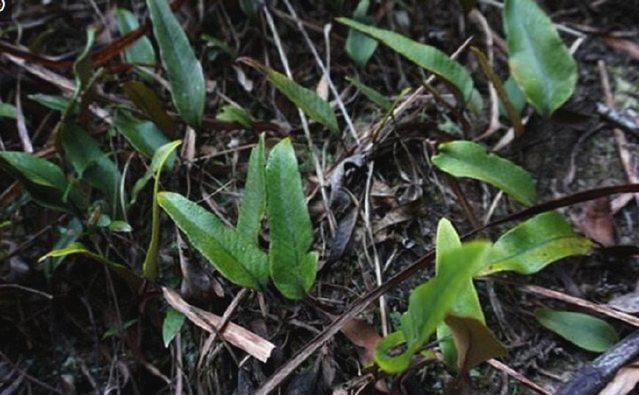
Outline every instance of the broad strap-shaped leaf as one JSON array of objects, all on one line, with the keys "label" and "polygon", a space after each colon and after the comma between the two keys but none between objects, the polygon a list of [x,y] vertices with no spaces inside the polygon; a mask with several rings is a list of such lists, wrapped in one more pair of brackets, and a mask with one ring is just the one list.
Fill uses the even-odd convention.
[{"label": "broad strap-shaped leaf", "polygon": [[[149,66],[154,66],[156,62],[155,52],[150,40],[146,36],[142,36],[124,51],[126,61],[130,63],[139,64]],[[118,8],[115,13],[119,31],[123,35],[139,28],[139,21],[133,13],[126,9]]]},{"label": "broad strap-shaped leaf", "polygon": [[75,188],[70,187],[64,174],[58,166],[44,159],[28,153],[12,151],[0,151],[0,169],[6,172],[19,180],[25,187],[35,201],[45,207],[62,211],[75,211],[74,206],[78,208],[83,208],[85,203],[82,197]]},{"label": "broad strap-shaped leaf", "polygon": [[132,100],[135,105],[168,136],[173,137],[177,137],[176,128],[173,120],[168,114],[163,103],[154,90],[150,89],[144,82],[132,80],[124,83],[122,88],[127,97]]},{"label": "broad strap-shaped leaf", "polygon": [[116,112],[114,119],[114,125],[118,132],[123,135],[136,150],[148,158],[152,158],[158,148],[170,142],[169,140],[153,122],[140,120],[136,118],[127,111],[122,110]]},{"label": "broad strap-shaped leaf", "polygon": [[385,111],[389,111],[392,107],[393,103],[381,93],[360,81],[358,79],[347,77],[346,80],[352,84],[363,94],[372,102],[377,105]]},{"label": "broad strap-shaped leaf", "polygon": [[438,145],[439,153],[432,158],[433,164],[443,171],[457,177],[467,177],[483,181],[496,187],[526,206],[534,205],[537,195],[533,179],[529,173],[519,166],[505,159],[493,154],[487,153],[484,147],[472,142],[459,140]]},{"label": "broad strap-shaped leaf", "polygon": [[291,141],[287,138],[278,143],[270,153],[266,167],[267,211],[270,235],[269,256],[269,268],[271,277],[275,285],[284,296],[290,299],[300,299],[304,298],[312,286],[316,277],[318,255],[313,252],[308,252],[313,242],[313,234],[312,225],[305,201],[301,178],[294,150]]},{"label": "broad strap-shaped leaf", "polygon": [[559,36],[552,22],[548,17],[533,0],[505,0],[503,12],[503,22],[507,40],[509,56],[508,60],[511,74],[518,84],[529,102],[543,117],[548,117],[557,109],[568,100],[573,93],[577,82],[577,64]]},{"label": "broad strap-shaped leaf", "polygon": [[291,101],[309,117],[325,126],[330,130],[335,133],[339,132],[339,126],[335,114],[327,101],[323,99],[313,90],[304,87],[280,73],[251,59],[243,58],[243,61],[250,66],[262,72],[278,91],[279,91]]},{"label": "broad strap-shaped leaf", "polygon": [[198,127],[202,120],[205,102],[205,82],[202,68],[194,52],[184,31],[169,6],[167,0],[146,0],[153,27],[154,35],[160,51],[160,56],[168,78],[173,102],[180,116],[191,126]]},{"label": "broad strap-shaped leaf", "polygon": [[[458,295],[450,310],[449,314],[460,317],[476,319],[481,323],[485,321],[481,305],[471,277],[467,282]],[[442,261],[442,256],[447,252],[455,249],[461,247],[461,241],[451,222],[444,218],[439,221],[437,230],[436,243],[436,273],[440,272],[443,264],[450,264],[465,265],[465,262],[455,261],[450,260],[447,262]],[[448,366],[453,368],[459,365],[458,360],[458,356],[451,330],[446,323],[441,323],[437,328],[437,338],[445,361]]]},{"label": "broad strap-shaped leaf", "polygon": [[336,20],[341,23],[366,34],[380,41],[418,66],[431,72],[450,84],[456,89],[466,103],[472,99],[474,88],[474,84],[470,74],[466,68],[452,59],[446,54],[437,48],[417,42],[400,34],[371,26],[346,18],[341,17]]},{"label": "broad strap-shaped leaf", "polygon": [[484,275],[502,271],[514,271],[521,274],[532,274],[538,272],[548,265],[556,261],[569,256],[588,254],[592,248],[592,242],[588,239],[575,233],[570,225],[561,214],[554,212],[547,212],[538,215],[518,225],[501,236],[494,244],[487,259],[487,266],[480,274]]},{"label": "broad strap-shaped leaf", "polygon": [[546,328],[556,333],[565,339],[586,350],[599,353],[605,352],[609,348],[618,342],[618,336],[614,328],[606,322],[598,318],[586,314],[566,311],[558,311],[545,308],[540,308],[535,311],[535,316],[539,323]]},{"label": "broad strap-shaped leaf", "polygon": [[191,244],[227,279],[237,285],[263,291],[268,281],[268,262],[266,254],[258,248],[254,242],[235,230],[225,225],[214,215],[197,204],[176,193],[163,192],[158,195],[158,203],[187,237]]},{"label": "broad strap-shaped leaf", "polygon": [[0,102],[0,119],[5,118],[7,118],[16,119],[17,115],[16,107],[15,106],[8,103],[4,103]]},{"label": "broad strap-shaped leaf", "polygon": [[216,117],[216,119],[225,122],[235,122],[246,128],[250,128],[252,123],[250,115],[242,108],[235,105],[224,105]]},{"label": "broad strap-shaped leaf", "polygon": [[[366,65],[378,46],[378,42],[365,34],[355,29],[349,29],[345,45],[345,49],[350,58],[363,68]],[[367,14],[370,4],[370,0],[360,0],[353,14],[353,19],[361,23],[370,24],[374,21],[372,18],[367,16]]]},{"label": "broad strap-shaped leaf", "polygon": [[79,126],[70,122],[68,122],[61,126],[58,136],[59,142],[64,151],[65,157],[71,164],[81,180],[104,193],[105,199],[110,205],[113,215],[117,216],[120,193],[121,174],[115,163],[109,158],[108,154],[102,151],[97,141]]},{"label": "broad strap-shaped leaf", "polygon": [[262,220],[266,209],[265,160],[265,139],[263,133],[259,138],[258,144],[252,149],[249,161],[249,166],[245,186],[240,205],[237,226],[237,231],[256,243],[261,227]]},{"label": "broad strap-shaped leaf", "polygon": [[[459,294],[471,278],[481,267],[490,243],[483,241],[472,241],[450,251],[444,252],[441,257],[440,269],[436,276],[425,283],[415,288],[409,298],[408,311],[401,317],[401,332],[395,332],[380,342],[376,351],[375,358],[380,368],[390,373],[398,373],[408,368],[412,356],[426,343],[436,330],[437,326],[443,322],[447,314],[455,303]],[[406,350],[399,354],[391,353],[395,347],[400,345],[405,342]]]},{"label": "broad strap-shaped leaf", "polygon": [[170,307],[167,310],[163,323],[162,330],[163,341],[165,347],[168,347],[171,342],[177,335],[180,331],[185,321],[185,315]]},{"label": "broad strap-shaped leaf", "polygon": [[152,172],[155,179],[152,202],[152,213],[151,236],[143,265],[143,274],[146,279],[156,280],[158,273],[157,258],[159,242],[160,222],[158,200],[159,189],[161,173],[165,165],[176,149],[182,142],[178,140],[166,144],[157,149],[153,157],[151,167]]},{"label": "broad strap-shaped leaf", "polygon": [[68,106],[69,106],[70,100],[62,96],[58,95],[50,95],[38,93],[39,94],[33,94],[28,96],[28,98],[40,104],[45,107],[55,111],[65,112]]},{"label": "broad strap-shaped leaf", "polygon": [[73,242],[64,248],[51,251],[39,259],[39,263],[49,258],[53,258],[64,257],[77,254],[82,255],[103,264],[124,280],[133,290],[138,290],[142,283],[142,279],[127,267],[121,264],[116,263],[101,255],[95,253],[89,250],[81,243],[77,242]]}]

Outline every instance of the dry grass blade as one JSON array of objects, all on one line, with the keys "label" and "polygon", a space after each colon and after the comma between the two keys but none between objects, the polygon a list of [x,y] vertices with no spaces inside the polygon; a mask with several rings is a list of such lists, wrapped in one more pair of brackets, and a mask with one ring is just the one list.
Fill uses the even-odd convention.
[{"label": "dry grass blade", "polygon": [[[240,326],[230,322],[221,330],[220,335],[229,343],[243,350],[257,359],[263,362],[267,361],[276,346],[267,340]],[[176,310],[183,314],[193,323],[203,329],[211,333],[216,333],[221,326],[223,320],[222,317],[193,306],[184,301],[177,293],[169,288],[163,287],[162,289],[165,300]]]}]

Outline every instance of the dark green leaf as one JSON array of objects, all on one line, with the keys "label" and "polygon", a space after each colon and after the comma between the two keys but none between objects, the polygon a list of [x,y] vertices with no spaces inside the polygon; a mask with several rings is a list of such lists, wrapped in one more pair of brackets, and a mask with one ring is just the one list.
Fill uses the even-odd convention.
[{"label": "dark green leaf", "polygon": [[549,264],[566,257],[576,255],[583,255],[589,253],[592,247],[591,241],[575,233],[565,219],[557,212],[547,212],[538,215],[518,225],[501,236],[494,245],[487,260],[488,265],[482,274],[488,274],[503,271],[513,271],[523,274],[532,274],[539,271]]},{"label": "dark green leaf", "polygon": [[163,336],[164,346],[168,347],[171,342],[180,331],[185,321],[185,316],[181,313],[172,308],[168,308],[163,322],[162,334]]},{"label": "dark green leaf", "polygon": [[[365,66],[373,54],[378,45],[377,41],[369,37],[365,34],[355,29],[349,29],[345,48],[348,55],[360,66]],[[370,0],[360,0],[353,14],[353,19],[361,23],[367,24],[371,24],[372,19],[366,16],[370,4]]]},{"label": "dark green leaf", "polygon": [[[143,36],[125,50],[125,58],[127,62],[142,65],[154,66],[156,62],[155,52],[150,41],[146,36]],[[124,35],[139,28],[139,23],[135,15],[126,9],[118,8],[116,12],[118,27],[121,34]]]},{"label": "dark green leaf", "polygon": [[173,102],[178,112],[187,123],[194,127],[198,127],[201,123],[204,111],[205,97],[205,81],[201,65],[197,59],[186,35],[169,6],[167,0],[146,0],[153,27],[153,31],[160,51],[160,56],[168,77]]},{"label": "dark green leaf", "polygon": [[162,192],[158,197],[159,204],[187,237],[191,244],[225,277],[230,281],[240,286],[262,291],[268,281],[268,262],[266,254],[258,249],[255,242],[223,224],[217,217],[195,203],[176,193]]},{"label": "dark green leaf", "polygon": [[61,112],[64,112],[67,108],[69,104],[69,100],[63,96],[55,95],[37,94],[33,94],[28,96],[29,99],[33,100],[42,105],[50,109]]},{"label": "dark green leaf", "polygon": [[439,145],[439,153],[432,158],[432,162],[441,170],[456,177],[468,177],[486,182],[500,189],[523,204],[529,206],[534,205],[536,198],[536,192],[534,182],[529,173],[522,168],[507,160],[493,154],[489,154],[481,145],[467,141],[455,141]]},{"label": "dark green leaf", "polygon": [[339,132],[339,129],[336,117],[328,102],[324,100],[314,91],[304,87],[298,84],[284,75],[270,68],[249,59],[243,59],[246,63],[262,72],[273,85],[278,90],[312,119],[322,124],[335,133]]},{"label": "dark green leaf", "polygon": [[242,234],[248,239],[256,242],[261,228],[262,217],[263,218],[266,206],[265,166],[265,148],[264,135],[262,134],[259,139],[258,144],[252,149],[249,161],[249,165],[246,182],[239,210],[239,216],[237,226],[237,231]]},{"label": "dark green leaf", "polygon": [[274,283],[283,295],[290,299],[300,299],[304,298],[312,286],[316,277],[318,255],[313,252],[308,252],[313,243],[313,229],[304,196],[304,192],[296,158],[291,142],[288,138],[283,140],[274,147],[270,153],[266,167],[267,211],[270,235],[269,256],[269,266],[271,277]]},{"label": "dark green leaf", "polygon": [[544,117],[548,117],[572,96],[577,82],[577,64],[559,36],[552,22],[540,8],[534,0],[505,0],[503,12],[504,29],[506,33],[508,47],[510,72],[533,107]]},{"label": "dark green leaf", "polygon": [[106,201],[110,204],[113,213],[116,213],[119,202],[121,175],[117,167],[113,161],[109,159],[108,155],[101,150],[98,143],[82,129],[78,126],[72,123],[65,123],[60,130],[58,137],[66,157],[78,174],[80,179],[104,193]]},{"label": "dark green leaf", "polygon": [[123,91],[148,118],[152,121],[167,135],[173,137],[177,137],[176,128],[172,118],[167,113],[162,102],[155,92],[141,81],[128,81],[122,85]]},{"label": "dark green leaf", "polygon": [[54,164],[43,159],[27,153],[10,151],[0,151],[0,168],[17,179],[22,182],[33,198],[36,202],[46,207],[63,211],[74,211],[74,205],[79,208],[83,208],[85,204],[82,198],[76,190],[70,187],[64,174],[60,168]]},{"label": "dark green leaf", "polygon": [[[136,150],[148,158],[152,158],[158,148],[168,143],[169,139],[161,132],[153,122],[147,121],[142,121],[134,117],[129,113],[125,111],[119,111],[115,113],[114,121],[114,125],[118,132],[122,134]],[[171,167],[174,160],[169,160],[168,166]]]},{"label": "dark green leaf", "polygon": [[350,27],[360,31],[380,41],[389,47],[417,65],[435,74],[452,85],[458,91],[465,102],[469,102],[473,98],[474,85],[469,72],[461,65],[446,55],[445,53],[434,47],[422,44],[412,40],[400,34],[390,31],[366,25],[347,18],[337,18],[337,21]]},{"label": "dark green leaf", "polygon": [[372,102],[382,108],[383,110],[388,111],[392,108],[392,102],[379,92],[358,80],[348,77],[345,79],[352,84],[363,94]]},{"label": "dark green leaf", "polygon": [[564,311],[557,311],[545,308],[541,308],[535,311],[535,316],[541,325],[550,330],[556,333],[565,339],[582,348],[589,351],[600,353],[604,352],[612,346],[619,340],[616,331],[611,325],[604,321],[586,314]]},{"label": "dark green leaf", "polygon": [[[504,84],[504,89],[512,105],[519,115],[521,114],[526,104],[526,99],[514,79],[511,77],[506,80]],[[506,110],[502,101],[500,99],[500,106],[499,110],[501,115],[506,117]]]}]

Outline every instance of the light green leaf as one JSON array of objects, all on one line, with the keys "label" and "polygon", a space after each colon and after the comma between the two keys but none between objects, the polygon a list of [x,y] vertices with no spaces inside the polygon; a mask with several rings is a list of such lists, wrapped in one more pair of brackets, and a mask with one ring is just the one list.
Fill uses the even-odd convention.
[{"label": "light green leaf", "polygon": [[467,177],[483,181],[500,189],[521,203],[527,206],[534,205],[536,198],[536,192],[533,179],[527,171],[511,162],[496,155],[487,153],[481,145],[467,141],[454,141],[439,145],[439,153],[432,158],[433,164],[443,171],[457,177]]},{"label": "light green leaf", "polygon": [[113,161],[109,159],[108,155],[101,150],[98,142],[77,125],[72,123],[66,123],[60,128],[58,136],[60,144],[64,151],[66,159],[70,162],[80,179],[86,182],[93,187],[103,192],[106,200],[109,204],[113,214],[116,216],[118,204],[119,202],[121,175],[119,170]]},{"label": "light green leaf", "polygon": [[3,118],[7,118],[16,119],[17,115],[15,106],[7,103],[4,103],[0,102],[0,119]]},{"label": "light green leaf", "polygon": [[191,244],[226,278],[237,285],[263,291],[268,281],[267,255],[259,249],[254,241],[248,239],[238,232],[222,223],[217,217],[195,203],[176,193],[163,192],[158,195],[158,203],[187,237]]},{"label": "light green leaf", "polygon": [[557,109],[568,100],[573,93],[577,82],[577,64],[559,36],[552,22],[534,0],[505,0],[503,12],[504,29],[506,34],[508,47],[510,72],[533,107],[544,117],[548,117]]},{"label": "light green leaf", "polygon": [[[409,298],[409,305],[408,310],[401,318],[401,334],[395,333],[388,339],[384,339],[377,347],[375,358],[381,369],[390,373],[398,373],[408,368],[411,358],[429,339],[435,331],[438,325],[442,323],[466,284],[481,267],[490,243],[482,241],[472,241],[452,250],[444,252],[441,256],[440,270],[435,277],[414,289]],[[400,345],[404,341],[407,350],[398,355],[389,354],[393,347]]]},{"label": "light green leaf", "polygon": [[589,254],[592,247],[592,242],[586,238],[576,234],[566,220],[558,212],[547,212],[538,215],[518,225],[501,236],[494,245],[489,254],[487,261],[488,266],[482,271],[482,275],[503,271],[514,271],[521,274],[532,274],[539,271],[549,264],[568,256]]},{"label": "light green leaf", "polygon": [[[374,53],[378,45],[378,42],[359,31],[351,28],[348,32],[345,47],[345,49],[350,58],[361,67],[365,66]],[[369,25],[374,21],[371,18],[366,15],[369,9],[370,1],[368,0],[360,0],[352,16],[355,21]]]},{"label": "light green leaf", "polygon": [[249,161],[249,166],[244,190],[240,206],[237,227],[237,231],[256,243],[261,227],[262,218],[263,218],[266,206],[265,166],[265,142],[263,133],[259,138],[258,144],[252,149]]},{"label": "light green leaf", "polygon": [[[0,169],[18,179],[25,187],[36,202],[48,208],[64,211],[75,211],[75,207],[80,208],[84,207],[85,203],[79,194],[76,189],[70,187],[64,174],[58,166],[46,160],[24,152],[6,151],[0,151]],[[67,198],[68,191],[71,192]]]},{"label": "light green leaf", "polygon": [[217,115],[215,119],[225,122],[236,122],[242,126],[246,128],[250,128],[252,123],[250,115],[242,108],[234,105],[225,105]]},{"label": "light green leaf", "polygon": [[286,298],[293,299],[303,299],[314,284],[317,268],[317,253],[307,253],[313,242],[313,232],[312,225],[305,200],[302,183],[294,150],[291,141],[287,138],[278,143],[272,150],[269,156],[266,167],[267,211],[270,235],[269,256],[269,266],[271,277],[275,285]]},{"label": "light green leaf", "polygon": [[143,265],[143,273],[144,277],[151,280],[155,280],[158,274],[157,257],[159,241],[160,223],[158,200],[159,188],[161,173],[167,161],[182,142],[178,140],[166,144],[157,149],[152,160],[151,168],[155,179],[152,204],[152,215],[151,236],[145,259]]},{"label": "light green leaf", "polygon": [[605,352],[618,341],[618,336],[614,328],[609,324],[602,320],[586,314],[564,311],[557,311],[545,308],[540,308],[535,311],[535,316],[541,325],[559,335],[574,344],[586,350],[599,353]]},{"label": "light green leaf", "polygon": [[124,221],[118,220],[116,220],[111,222],[108,226],[109,230],[113,232],[120,232],[127,233],[132,232],[133,229],[130,224]]},{"label": "light green leaf", "polygon": [[28,96],[28,98],[52,110],[62,112],[66,111],[70,101],[66,98],[62,96],[56,95],[37,94],[33,94]]},{"label": "light green leaf", "polygon": [[453,60],[443,52],[434,47],[417,42],[400,34],[390,31],[366,25],[350,19],[341,17],[336,19],[338,22],[360,31],[380,41],[398,53],[419,66],[435,74],[453,86],[458,92],[467,104],[472,98],[474,89],[474,85],[470,74],[465,67]]},{"label": "light green leaf", "polygon": [[255,61],[245,58],[244,62],[263,73],[276,89],[284,95],[308,116],[312,119],[322,124],[335,133],[339,133],[339,126],[335,114],[329,104],[314,91],[304,87],[280,73]]},{"label": "light green leaf", "polygon": [[[124,53],[126,61],[130,63],[150,66],[154,66],[156,62],[155,52],[150,41],[146,36],[143,36],[127,48]],[[126,9],[118,8],[116,11],[116,18],[119,30],[122,35],[124,35],[139,28],[139,22],[135,15]]]},{"label": "light green leaf", "polygon": [[187,123],[194,127],[199,127],[203,116],[205,101],[205,82],[202,67],[197,59],[186,35],[169,6],[167,0],[146,0],[153,27],[153,31],[160,51],[160,56],[168,78],[173,102],[178,112]]},{"label": "light green leaf", "polygon": [[[485,321],[481,306],[472,278],[468,278],[467,282],[458,295],[449,312],[451,314],[460,317],[477,319],[481,324]],[[451,222],[444,218],[439,221],[437,230],[436,243],[436,273],[442,270],[442,264],[448,264],[465,265],[467,262],[451,261],[444,262],[442,258],[446,253],[460,247],[461,241]],[[457,366],[458,355],[451,329],[446,323],[441,323],[437,328],[437,338],[445,361],[448,366],[453,368]]]},{"label": "light green leaf", "polygon": [[83,255],[103,264],[130,285],[132,289],[137,290],[142,283],[142,279],[127,267],[118,263],[112,261],[101,255],[95,253],[89,250],[82,244],[78,242],[75,242],[70,244],[65,248],[54,250],[41,257],[38,262],[41,262],[49,258],[65,257],[66,256],[78,254]]},{"label": "light green leaf", "polygon": [[185,321],[185,316],[181,313],[172,308],[168,308],[163,322],[162,334],[163,336],[164,346],[168,347],[171,342],[177,335],[180,331]]},{"label": "light green leaf", "polygon": [[[122,134],[137,151],[148,158],[152,158],[158,148],[170,142],[168,138],[163,134],[153,122],[139,120],[132,116],[129,112],[123,111],[119,111],[115,113],[114,121],[114,125],[118,132]],[[170,168],[174,159],[169,160],[169,161],[168,165]]]},{"label": "light green leaf", "polygon": [[347,77],[346,80],[352,84],[363,94],[372,102],[380,107],[385,111],[389,111],[393,105],[392,102],[379,92],[360,81],[353,78]]},{"label": "light green leaf", "polygon": [[142,82],[133,80],[123,83],[122,88],[127,97],[132,100],[137,107],[152,121],[168,136],[177,137],[176,128],[172,118],[167,113],[161,100],[155,92]]}]

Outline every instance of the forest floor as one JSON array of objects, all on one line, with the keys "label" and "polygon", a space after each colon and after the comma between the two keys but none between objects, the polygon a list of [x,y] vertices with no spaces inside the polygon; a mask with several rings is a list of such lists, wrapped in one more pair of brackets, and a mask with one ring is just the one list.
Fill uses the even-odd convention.
[{"label": "forest floor", "polygon": [[[161,284],[180,291],[186,302],[229,319],[277,345],[266,364],[247,356],[243,351],[218,341],[205,350],[208,333],[189,322],[167,348],[162,341],[162,327],[166,303],[158,286],[134,292],[102,266],[82,257],[68,257],[62,263],[37,261],[65,236],[73,237],[78,230],[70,215],[43,208],[30,200],[14,179],[0,172],[0,393],[188,393],[251,394],[309,343],[316,342],[317,350],[290,372],[280,386],[282,393],[379,393],[442,394],[455,375],[439,362],[426,361],[397,376],[388,376],[365,364],[383,331],[397,329],[401,312],[406,311],[410,290],[434,274],[432,265],[393,285],[320,346],[314,338],[362,298],[432,250],[438,219],[448,217],[463,235],[474,227],[448,182],[429,162],[437,131],[459,130],[454,113],[427,93],[420,96],[396,119],[373,155],[365,155],[346,126],[340,136],[311,123],[309,143],[295,107],[272,88],[262,75],[235,60],[248,56],[279,70],[284,70],[273,31],[262,9],[250,16],[234,2],[187,1],[176,11],[205,70],[207,97],[204,126],[194,136],[179,122],[176,135],[185,140],[181,163],[163,178],[162,189],[183,193],[234,224],[250,151],[263,131],[270,147],[283,136],[293,137],[308,200],[321,265],[314,288],[305,302],[286,301],[273,287],[263,294],[243,290],[220,277],[163,216],[160,244]],[[610,94],[615,109],[637,119],[639,110],[639,2],[617,0],[539,1],[556,24],[580,67],[576,95],[551,119],[543,119],[528,108],[525,134],[497,152],[532,172],[542,202],[598,187],[626,184],[639,174],[638,134],[614,131],[619,126],[597,115],[596,106]],[[611,300],[625,295],[624,304],[611,305],[632,314],[639,313],[639,260],[634,256],[600,253],[565,259],[532,276],[500,275],[475,281],[489,326],[509,350],[501,362],[551,393],[573,378],[575,372],[597,357],[539,326],[532,312],[539,306],[593,312],[551,297],[549,289],[606,307]],[[54,59],[50,65],[0,48],[0,100],[5,103],[19,103],[17,119],[0,117],[0,143],[2,150],[26,150],[20,129],[26,130],[35,153],[54,161],[58,158],[51,137],[61,114],[29,98],[33,94],[69,95],[62,85],[74,77],[64,62],[75,60],[85,46],[85,29],[97,28],[96,51],[119,37],[114,15],[115,6],[132,9],[142,21],[147,15],[144,1],[20,1],[13,2],[14,22],[0,24],[0,43]],[[394,100],[404,88],[418,86],[428,75],[381,44],[365,68],[356,66],[344,51],[347,30],[333,18],[352,15],[356,1],[291,1],[292,13],[285,1],[267,2],[295,81],[320,93],[327,90],[326,81],[296,22],[301,22],[322,61],[330,60],[330,73],[360,139],[371,134],[385,115],[345,79],[356,78]],[[453,54],[470,37],[485,49],[482,26],[464,15],[458,2],[447,0],[372,1],[370,14],[379,25]],[[605,246],[638,245],[639,200],[617,195],[561,209],[577,230]],[[127,216],[133,232],[115,233],[102,228],[83,234],[83,243],[139,271],[150,235],[152,190],[146,187]],[[105,120],[90,114],[89,129],[125,173],[127,189],[146,171],[146,163]],[[489,186],[463,179],[462,192],[479,221],[485,224],[522,208]],[[97,107],[108,109],[132,105],[121,89],[122,82],[138,78],[117,55],[98,84]],[[514,394],[532,391],[502,368],[484,363],[470,373],[476,393]],[[492,1],[479,1],[479,7],[493,33],[496,70],[504,78],[508,75],[499,7]],[[259,121],[250,129],[215,121],[215,114],[227,103],[236,103]],[[471,70],[481,93],[488,92],[486,78],[466,48],[457,59]],[[490,101],[481,115],[473,117],[468,135],[477,138],[490,126]],[[604,316],[623,339],[637,329],[628,323]],[[330,212],[323,203],[315,160],[324,176],[331,202]],[[503,125],[481,143],[494,148],[509,128]],[[155,79],[153,87],[170,108],[169,95]],[[482,234],[492,239],[507,227],[498,225]],[[626,171],[619,149],[628,156]]]}]

